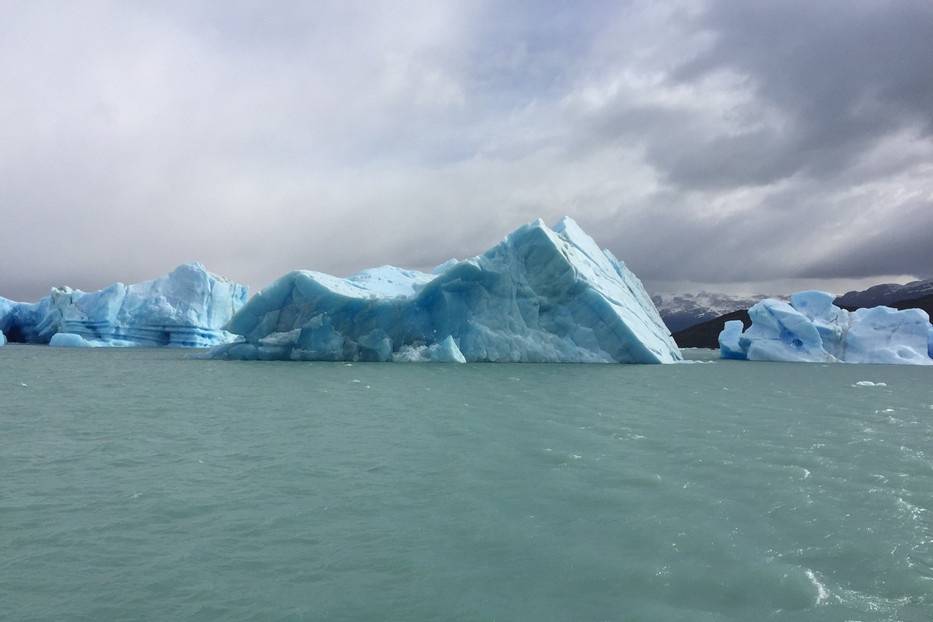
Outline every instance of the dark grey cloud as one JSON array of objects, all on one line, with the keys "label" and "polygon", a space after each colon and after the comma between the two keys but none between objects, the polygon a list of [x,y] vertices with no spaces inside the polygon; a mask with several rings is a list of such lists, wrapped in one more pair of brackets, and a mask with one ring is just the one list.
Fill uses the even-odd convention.
[{"label": "dark grey cloud", "polygon": [[902,271],[905,265],[915,266],[914,274],[919,278],[933,278],[933,208],[933,204],[928,198],[899,206],[897,218],[879,220],[874,228],[847,248],[826,256],[803,271],[803,276],[819,278],[828,274],[846,277],[860,277],[866,274],[888,273],[896,274]]},{"label": "dark grey cloud", "polygon": [[879,139],[905,126],[915,128],[918,134],[929,136],[933,130],[933,35],[933,4],[923,0],[890,1],[836,0],[813,2],[789,0],[780,2],[716,0],[704,11],[698,23],[712,35],[714,44],[672,73],[672,81],[695,81],[710,73],[731,70],[748,79],[758,104],[775,108],[780,118],[772,127],[717,138],[690,154],[695,157],[675,160],[667,171],[675,182],[692,185],[718,182],[729,186],[741,183],[758,184],[772,182],[797,173],[826,177],[848,166]]},{"label": "dark grey cloud", "polygon": [[652,101],[647,105],[633,100],[631,92],[622,90],[591,121],[590,131],[602,140],[618,138],[643,144],[648,158],[671,184],[688,189],[726,189],[742,185],[765,185],[797,174],[827,178],[845,169],[882,138],[906,128],[925,138],[933,133],[933,29],[933,3],[909,0],[902,2],[831,0],[820,2],[789,0],[782,2],[713,0],[689,20],[678,20],[679,30],[695,36],[706,35],[712,42],[668,71],[659,84],[670,90],[695,87],[699,96],[710,95],[701,82],[730,74],[735,85],[748,91],[749,98],[724,103],[715,111],[719,121],[730,119],[724,128],[710,128],[708,119],[680,101]]},{"label": "dark grey cloud", "polygon": [[453,256],[479,253],[521,222],[570,214],[648,281],[744,282],[760,280],[930,274],[933,254],[924,236],[933,222],[933,5],[925,1],[828,0],[821,2],[537,2],[281,2],[274,7],[248,1],[143,3],[102,1],[82,4],[8,3],[0,7],[0,267],[0,297],[35,298],[57,283],[89,288],[155,276],[186,260],[199,259],[216,271],[258,287],[296,266],[345,274],[372,264],[393,263],[424,268]]}]

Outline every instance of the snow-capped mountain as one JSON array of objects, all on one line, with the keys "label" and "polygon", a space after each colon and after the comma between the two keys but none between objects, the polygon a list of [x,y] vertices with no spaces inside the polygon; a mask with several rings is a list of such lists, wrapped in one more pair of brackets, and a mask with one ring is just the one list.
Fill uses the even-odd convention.
[{"label": "snow-capped mountain", "polygon": [[652,299],[668,329],[673,333],[737,310],[746,309],[768,296],[764,295],[740,296],[702,291],[695,294],[654,294]]}]

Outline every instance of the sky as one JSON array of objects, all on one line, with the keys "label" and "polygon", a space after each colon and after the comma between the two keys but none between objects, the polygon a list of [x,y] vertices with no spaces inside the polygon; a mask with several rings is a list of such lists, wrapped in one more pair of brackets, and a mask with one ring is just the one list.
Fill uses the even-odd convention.
[{"label": "sky", "polygon": [[290,269],[307,268],[342,275],[386,263],[421,269],[483,252],[521,223],[569,215],[657,291],[776,292],[805,285],[843,291],[851,286],[933,277],[933,3],[928,0],[632,1],[361,1],[197,2],[0,0],[0,296],[31,301],[58,284],[88,289],[153,278],[191,259],[257,290]]}]

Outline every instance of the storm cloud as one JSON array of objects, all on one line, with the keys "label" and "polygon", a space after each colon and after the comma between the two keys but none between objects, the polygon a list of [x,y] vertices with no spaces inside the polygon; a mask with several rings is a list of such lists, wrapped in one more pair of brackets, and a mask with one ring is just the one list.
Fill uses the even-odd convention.
[{"label": "storm cloud", "polygon": [[788,279],[870,279],[893,275],[933,276],[933,4],[925,0],[717,1],[690,2],[276,2],[1,2],[0,16],[0,296],[32,300],[57,283],[89,288],[155,276],[196,258],[217,273],[260,287],[291,268],[309,268],[342,274],[385,262],[425,269],[452,256],[476,255],[523,221],[569,214],[648,282],[721,284]]}]

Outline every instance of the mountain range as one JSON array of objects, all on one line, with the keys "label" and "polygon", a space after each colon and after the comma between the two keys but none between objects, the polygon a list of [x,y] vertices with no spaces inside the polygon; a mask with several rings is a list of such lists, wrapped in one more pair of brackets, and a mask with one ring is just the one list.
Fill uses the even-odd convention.
[{"label": "mountain range", "polygon": [[748,308],[763,298],[776,297],[763,294],[742,296],[701,291],[695,294],[658,294],[652,295],[652,300],[667,327],[673,334],[690,327],[719,317],[725,314],[738,310]]}]

